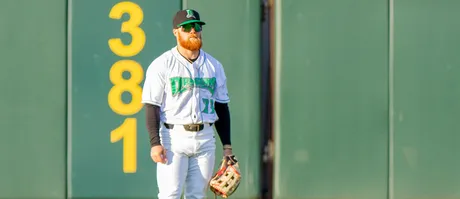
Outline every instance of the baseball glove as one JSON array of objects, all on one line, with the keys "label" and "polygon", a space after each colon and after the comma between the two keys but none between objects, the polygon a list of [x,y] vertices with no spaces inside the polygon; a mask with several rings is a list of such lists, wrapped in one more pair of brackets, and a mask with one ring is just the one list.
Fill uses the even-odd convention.
[{"label": "baseball glove", "polygon": [[216,196],[220,196],[224,198],[227,198],[234,193],[240,184],[241,176],[239,167],[238,162],[235,156],[231,155],[232,156],[224,156],[221,162],[221,166],[211,179],[209,184],[211,191],[215,193]]}]

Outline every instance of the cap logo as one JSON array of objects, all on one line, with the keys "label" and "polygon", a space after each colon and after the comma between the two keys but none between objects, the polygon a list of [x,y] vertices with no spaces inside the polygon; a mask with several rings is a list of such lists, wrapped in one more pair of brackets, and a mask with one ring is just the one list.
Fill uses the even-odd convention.
[{"label": "cap logo", "polygon": [[186,10],[187,14],[186,18],[187,17],[188,18],[192,18],[196,19],[196,17],[194,15],[192,10]]}]

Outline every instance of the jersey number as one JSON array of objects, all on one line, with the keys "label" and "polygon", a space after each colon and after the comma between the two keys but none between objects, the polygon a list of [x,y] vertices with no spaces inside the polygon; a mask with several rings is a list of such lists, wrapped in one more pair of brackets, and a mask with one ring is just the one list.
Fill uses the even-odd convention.
[{"label": "jersey number", "polygon": [[201,112],[208,114],[214,114],[215,112],[215,101],[212,99],[203,98],[203,101],[205,106],[203,111]]}]

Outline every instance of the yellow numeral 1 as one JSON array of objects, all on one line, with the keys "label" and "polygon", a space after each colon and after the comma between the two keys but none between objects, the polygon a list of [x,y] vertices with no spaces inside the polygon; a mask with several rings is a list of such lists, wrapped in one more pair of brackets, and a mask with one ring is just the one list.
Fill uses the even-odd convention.
[{"label": "yellow numeral 1", "polygon": [[114,143],[123,140],[123,169],[124,173],[135,173],[137,169],[137,156],[136,158],[137,150],[136,152],[137,144],[137,122],[136,118],[126,118],[122,124],[117,128],[110,132],[110,137],[111,143]]}]

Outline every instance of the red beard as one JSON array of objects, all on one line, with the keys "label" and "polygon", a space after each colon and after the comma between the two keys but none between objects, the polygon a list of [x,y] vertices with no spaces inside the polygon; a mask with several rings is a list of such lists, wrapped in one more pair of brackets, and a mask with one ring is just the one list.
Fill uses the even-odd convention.
[{"label": "red beard", "polygon": [[202,40],[195,34],[189,34],[189,38],[182,38],[180,34],[179,35],[179,42],[182,47],[191,51],[195,51],[201,49],[202,45]]}]

